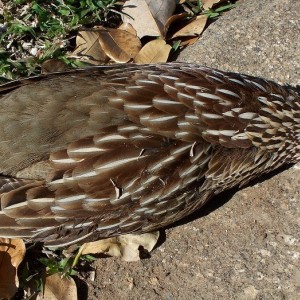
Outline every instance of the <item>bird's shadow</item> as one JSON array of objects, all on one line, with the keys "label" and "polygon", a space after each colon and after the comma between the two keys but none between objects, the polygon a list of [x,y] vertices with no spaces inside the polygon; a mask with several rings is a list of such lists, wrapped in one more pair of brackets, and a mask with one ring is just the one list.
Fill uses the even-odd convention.
[{"label": "bird's shadow", "polygon": [[[236,187],[229,190],[227,190],[215,196],[202,207],[198,210],[180,220],[161,229],[160,233],[160,237],[157,244],[155,248],[160,247],[166,240],[166,235],[165,231],[168,229],[175,228],[189,223],[193,221],[208,215],[217,209],[218,209],[228,202],[233,196],[237,192],[242,189],[238,187]],[[255,179],[250,182],[245,186],[243,188],[250,187],[263,182],[284,171],[290,168],[292,165],[290,164],[277,169],[267,174],[265,174]]]}]

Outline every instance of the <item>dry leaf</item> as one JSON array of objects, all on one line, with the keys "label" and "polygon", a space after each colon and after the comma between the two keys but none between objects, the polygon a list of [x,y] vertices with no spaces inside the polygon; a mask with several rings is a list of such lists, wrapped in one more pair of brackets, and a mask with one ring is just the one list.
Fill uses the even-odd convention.
[{"label": "dry leaf", "polygon": [[207,10],[213,7],[215,3],[216,4],[220,2],[222,2],[225,0],[202,0],[203,5],[203,9],[206,10]]},{"label": "dry leaf", "polygon": [[122,23],[118,28],[118,29],[126,31],[136,36],[137,36],[137,33],[133,26],[129,23],[125,22],[126,23]]},{"label": "dry leaf", "polygon": [[175,9],[176,3],[174,0],[158,0],[154,1],[150,0],[130,0],[125,3],[123,10],[123,22],[127,22],[131,24],[136,29],[137,35],[141,38],[144,36],[165,36],[165,25],[170,17],[173,13]]},{"label": "dry leaf", "polygon": [[137,261],[140,259],[139,252],[139,247],[141,246],[146,250],[149,252],[153,249],[156,244],[159,237],[159,231],[154,232],[142,234],[138,235],[132,234],[123,235],[119,236],[119,240],[122,246],[122,259],[125,261]]},{"label": "dry leaf", "polygon": [[97,241],[83,244],[79,251],[79,255],[90,254],[102,253],[107,254],[113,256],[121,257],[124,261],[136,261],[140,259],[139,254],[139,247],[141,246],[149,252],[153,249],[159,237],[159,232],[140,234],[129,234]]},{"label": "dry leaf", "polygon": [[72,278],[61,277],[61,276],[57,273],[46,277],[46,280],[44,288],[44,294],[39,293],[37,300],[76,300],[77,298],[77,290],[75,282]]},{"label": "dry leaf", "polygon": [[72,55],[88,57],[88,62],[95,64],[104,63],[110,59],[116,62],[120,62],[124,63],[127,62],[135,57],[142,47],[139,39],[136,35],[131,33],[131,32],[119,29],[112,29],[101,27],[93,30],[84,30],[79,32],[76,39],[77,45],[75,50]]},{"label": "dry leaf", "polygon": [[172,16],[175,10],[176,4],[177,3],[173,0],[157,0],[155,1],[151,0],[147,0],[148,5],[153,17],[155,20],[160,31],[162,36],[165,36],[166,32],[165,31],[165,25],[170,17]]},{"label": "dry leaf", "polygon": [[119,244],[117,237],[112,237],[114,238],[109,238],[96,241],[83,244],[78,252],[82,255],[89,254],[104,253],[108,255],[120,257],[121,256],[120,243]]},{"label": "dry leaf", "polygon": [[134,62],[141,64],[148,63],[157,63],[166,62],[168,59],[168,57],[172,47],[165,42],[164,40],[160,39],[156,39],[151,41],[145,45],[134,59]]},{"label": "dry leaf", "polygon": [[73,51],[72,56],[74,56],[85,57],[87,62],[94,64],[99,64],[99,61],[103,63],[108,61],[109,59],[105,53],[102,49],[99,43],[99,36],[97,32],[98,31],[90,30],[82,30],[84,31],[79,31],[76,38],[76,49]]},{"label": "dry leaf", "polygon": [[199,37],[197,36],[195,37],[184,37],[180,38],[180,46],[183,47],[188,46],[194,44],[197,40],[198,42]]},{"label": "dry leaf", "polygon": [[170,26],[175,23],[178,22],[179,22],[185,19],[189,16],[190,16],[190,14],[185,12],[183,13],[174,15],[170,17],[167,21],[165,25],[165,32],[167,32]]},{"label": "dry leaf", "polygon": [[26,250],[23,240],[19,239],[0,238],[0,298],[10,298],[16,293],[19,283],[17,275],[17,269],[19,265],[22,261],[24,257]]},{"label": "dry leaf", "polygon": [[208,17],[204,15],[199,15],[201,16],[198,16],[172,35],[171,38],[190,36],[198,36],[201,34],[205,27]]},{"label": "dry leaf", "polygon": [[136,56],[140,50],[142,46],[139,38],[128,31],[117,29],[103,29],[98,31],[99,37],[99,42],[102,48],[107,56],[114,61],[119,63],[123,63],[127,62]]}]

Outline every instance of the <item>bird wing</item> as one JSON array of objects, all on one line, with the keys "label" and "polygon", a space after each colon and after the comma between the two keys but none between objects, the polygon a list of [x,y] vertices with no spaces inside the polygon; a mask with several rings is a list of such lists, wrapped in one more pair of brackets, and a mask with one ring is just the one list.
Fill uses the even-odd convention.
[{"label": "bird wing", "polygon": [[[0,155],[8,159],[0,162],[0,169],[3,174],[24,179],[24,173],[28,182],[6,192],[1,196],[0,234],[29,236],[53,243],[66,244],[95,236],[103,237],[118,233],[152,229],[172,222],[202,205],[215,193],[251,177],[256,163],[263,155],[253,143],[271,126],[259,115],[270,93],[276,94],[279,102],[288,93],[285,89],[266,81],[188,64],[167,65],[122,65],[65,72],[18,82],[2,88],[0,117],[3,130],[0,134]],[[262,101],[256,101],[260,96]]]}]

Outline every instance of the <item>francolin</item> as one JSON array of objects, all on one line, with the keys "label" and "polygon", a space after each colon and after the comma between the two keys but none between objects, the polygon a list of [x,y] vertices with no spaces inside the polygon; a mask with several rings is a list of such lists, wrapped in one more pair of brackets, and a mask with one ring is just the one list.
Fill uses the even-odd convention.
[{"label": "francolin", "polygon": [[96,67],[38,76],[8,83],[0,86],[1,105],[0,110],[0,193],[1,197],[0,224],[0,237],[19,237],[29,241],[41,241],[48,245],[63,246],[128,233],[149,232],[172,223],[200,208],[214,196],[235,186],[243,186],[253,179],[285,164],[300,162],[300,89],[249,76],[224,72],[194,64],[177,63],[143,65],[127,64]]}]

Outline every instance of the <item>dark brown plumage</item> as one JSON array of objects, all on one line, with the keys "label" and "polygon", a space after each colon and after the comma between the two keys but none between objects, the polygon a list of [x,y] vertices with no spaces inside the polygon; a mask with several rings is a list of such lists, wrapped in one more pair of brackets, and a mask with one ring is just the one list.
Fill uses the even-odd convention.
[{"label": "dark brown plumage", "polygon": [[119,65],[98,67],[40,76],[9,83],[0,87],[1,102],[0,111],[0,174],[1,209],[0,214],[0,236],[25,238],[29,240],[40,240],[50,245],[63,245],[97,239],[124,233],[150,231],[171,223],[189,214],[202,206],[215,195],[234,186],[243,186],[253,178],[287,163],[300,162],[300,95],[296,88],[281,86],[269,81],[244,75],[223,72],[193,64],[170,63],[158,65]]}]

